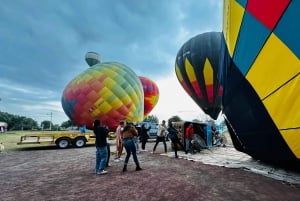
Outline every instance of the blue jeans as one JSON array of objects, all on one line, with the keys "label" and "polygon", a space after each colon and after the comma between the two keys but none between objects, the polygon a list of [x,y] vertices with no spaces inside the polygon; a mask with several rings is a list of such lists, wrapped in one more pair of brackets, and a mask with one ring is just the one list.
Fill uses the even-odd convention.
[{"label": "blue jeans", "polygon": [[132,153],[134,161],[137,167],[139,167],[139,163],[136,152],[136,146],[134,140],[131,138],[125,138],[123,141],[126,152],[126,156],[125,159],[124,164],[127,164],[131,155],[131,153]]},{"label": "blue jeans", "polygon": [[138,137],[133,137],[133,140],[135,144],[136,148],[136,152],[139,152],[139,146]]},{"label": "blue jeans", "polygon": [[99,172],[105,169],[106,164],[108,155],[108,151],[107,146],[103,146],[105,147],[96,147],[96,166],[95,168],[96,172]]},{"label": "blue jeans", "polygon": [[191,154],[191,139],[185,139],[185,144],[186,142],[185,146],[186,144],[186,150],[185,148],[186,153],[190,152]]}]

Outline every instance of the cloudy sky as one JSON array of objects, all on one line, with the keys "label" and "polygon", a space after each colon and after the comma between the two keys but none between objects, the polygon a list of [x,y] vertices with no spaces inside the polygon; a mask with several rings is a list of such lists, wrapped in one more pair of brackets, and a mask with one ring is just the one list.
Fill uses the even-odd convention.
[{"label": "cloudy sky", "polygon": [[156,82],[160,91],[160,98],[155,109],[150,113],[162,120],[177,115],[186,120],[206,118],[198,107],[182,88],[176,77],[174,64],[177,52],[184,43],[192,37],[208,31],[222,31],[222,0],[203,1],[195,0],[62,0],[2,0],[0,8],[0,99],[0,111],[18,115],[30,117],[39,122],[52,119],[54,124],[60,124],[68,119],[61,106],[61,96],[66,85],[76,76],[89,67],[84,59],[86,52],[91,51],[98,52],[101,56],[103,61],[117,61],[131,67],[138,76],[145,76]]}]

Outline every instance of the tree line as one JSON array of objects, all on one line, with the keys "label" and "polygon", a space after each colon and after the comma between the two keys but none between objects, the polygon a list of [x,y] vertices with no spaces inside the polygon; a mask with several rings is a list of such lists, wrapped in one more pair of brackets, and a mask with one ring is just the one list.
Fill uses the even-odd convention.
[{"label": "tree line", "polygon": [[51,121],[47,120],[42,121],[39,126],[38,122],[33,119],[28,117],[11,114],[6,112],[1,112],[0,110],[0,122],[5,122],[9,125],[8,126],[7,130],[58,130],[65,129],[73,125],[72,121],[68,120],[69,121],[64,122],[60,125],[53,125],[53,123]]}]

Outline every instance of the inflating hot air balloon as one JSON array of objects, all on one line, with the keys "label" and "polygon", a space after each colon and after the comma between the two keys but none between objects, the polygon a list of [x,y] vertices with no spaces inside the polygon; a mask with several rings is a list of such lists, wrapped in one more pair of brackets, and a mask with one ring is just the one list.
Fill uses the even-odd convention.
[{"label": "inflating hot air balloon", "polygon": [[125,120],[132,122],[142,121],[144,113],[144,94],[142,85],[137,75],[128,67],[123,64],[115,62],[103,62],[105,63],[96,64],[86,70],[73,79],[64,89],[62,97],[62,106],[65,112],[72,122],[78,125],[85,125],[89,128],[92,128],[92,124],[95,119],[100,119],[103,124],[109,127],[110,130],[114,130],[118,125],[120,120]]},{"label": "inflating hot air balloon", "polygon": [[242,1],[224,0],[224,6],[223,35],[224,37],[221,62],[223,66],[221,74],[224,85],[223,103],[225,119],[235,147],[239,150],[261,160],[273,162],[299,162],[300,156],[300,78],[300,42],[299,38],[300,26],[300,1],[280,0],[276,1],[270,0],[259,1],[255,0]]},{"label": "inflating hot air balloon", "polygon": [[85,61],[89,64],[87,65],[92,66],[96,64],[101,63],[101,58],[99,54],[95,52],[87,52],[85,56]]},{"label": "inflating hot air balloon", "polygon": [[221,104],[222,88],[217,77],[219,66],[219,61],[221,41],[221,32],[208,32],[196,36],[187,41],[180,49],[177,55],[175,64],[176,72],[177,77],[182,86],[185,90],[192,98],[204,112],[214,119],[218,119],[217,118],[221,110]]},{"label": "inflating hot air balloon", "polygon": [[159,98],[159,90],[157,86],[153,81],[148,78],[141,76],[139,76],[139,78],[142,84],[144,93],[144,119],[150,113],[157,103]]}]

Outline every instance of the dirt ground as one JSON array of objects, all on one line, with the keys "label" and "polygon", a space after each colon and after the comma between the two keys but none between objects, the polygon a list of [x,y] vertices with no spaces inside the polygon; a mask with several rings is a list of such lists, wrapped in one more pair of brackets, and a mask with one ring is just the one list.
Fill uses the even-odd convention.
[{"label": "dirt ground", "polygon": [[[191,201],[196,200],[216,201],[223,200],[237,201],[258,200],[262,201],[275,200],[288,200],[293,201],[300,200],[300,185],[286,183],[240,169],[233,169],[202,164],[201,162],[194,162],[182,159],[172,158],[160,155],[163,151],[163,147],[160,143],[155,154],[149,152],[142,152],[138,155],[143,171],[135,171],[135,166],[131,156],[128,167],[128,172],[121,173],[123,162],[113,162],[114,154],[112,153],[107,175],[97,175],[94,173],[95,159],[95,150],[94,146],[90,146],[78,149],[72,148],[61,150],[54,147],[25,148],[14,151],[0,153],[0,201],[19,200],[35,200],[40,201],[47,200],[104,200],[153,201],[178,200],[183,201],[187,200]],[[146,146],[150,151],[155,143],[147,143]],[[114,145],[111,145],[113,152]]]}]

